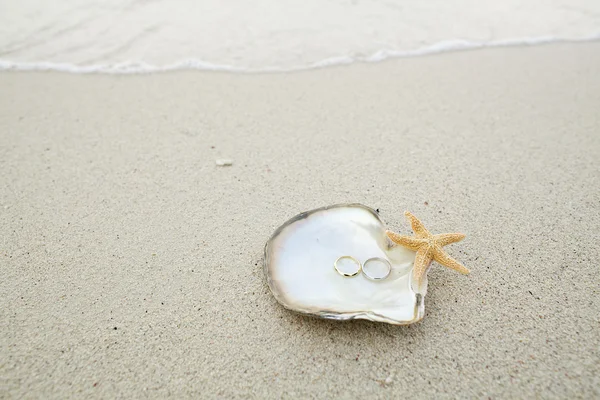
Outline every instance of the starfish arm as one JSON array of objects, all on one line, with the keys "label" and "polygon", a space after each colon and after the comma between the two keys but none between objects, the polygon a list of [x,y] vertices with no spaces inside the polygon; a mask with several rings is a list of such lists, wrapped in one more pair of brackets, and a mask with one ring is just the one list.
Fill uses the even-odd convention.
[{"label": "starfish arm", "polygon": [[457,271],[462,274],[469,274],[470,271],[464,266],[450,256],[439,247],[434,251],[433,259],[442,265],[453,270]]},{"label": "starfish arm", "polygon": [[461,233],[447,233],[445,234],[438,234],[434,235],[434,238],[437,244],[441,247],[445,246],[452,243],[458,242],[464,239],[466,235],[465,235]]},{"label": "starfish arm", "polygon": [[423,245],[423,241],[410,236],[401,235],[388,230],[387,229],[386,234],[394,243],[402,246],[414,251],[418,251],[421,246]]},{"label": "starfish arm", "polygon": [[431,235],[429,231],[425,228],[421,221],[411,213],[407,211],[406,210],[405,214],[411,225],[412,229],[415,233],[417,238],[423,238],[427,237]]},{"label": "starfish arm", "polygon": [[413,276],[418,286],[420,286],[424,277],[425,277],[427,270],[431,263],[433,256],[433,252],[431,248],[424,246],[418,251],[415,258],[413,272]]}]

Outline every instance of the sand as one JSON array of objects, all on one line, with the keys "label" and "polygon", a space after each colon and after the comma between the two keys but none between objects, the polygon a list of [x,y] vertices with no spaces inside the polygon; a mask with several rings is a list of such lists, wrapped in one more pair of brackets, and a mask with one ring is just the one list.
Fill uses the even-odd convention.
[{"label": "sand", "polygon": [[[239,75],[193,71],[139,76],[77,75],[54,73],[0,73],[0,321],[0,397],[5,398],[406,398],[591,398],[600,394],[598,228],[600,224],[600,43],[483,50],[287,74]],[[262,270],[262,247],[275,228],[300,211],[342,202],[359,202],[377,209],[392,229],[409,234],[402,212],[408,208],[434,232],[465,232],[468,239],[447,249],[473,271],[468,277],[435,265],[430,272],[425,320],[406,328],[360,321],[344,323],[307,318],[283,309],[270,294]],[[232,159],[232,166],[216,166],[216,159]]]}]

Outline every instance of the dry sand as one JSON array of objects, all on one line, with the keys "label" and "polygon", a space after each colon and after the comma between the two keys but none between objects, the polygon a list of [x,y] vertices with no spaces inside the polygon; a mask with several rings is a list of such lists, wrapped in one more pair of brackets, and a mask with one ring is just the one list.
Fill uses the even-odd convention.
[{"label": "dry sand", "polygon": [[[166,397],[279,398],[590,398],[600,395],[599,275],[600,177],[600,43],[475,51],[281,75],[235,75],[194,71],[141,76],[72,75],[53,73],[0,73],[0,318],[0,398],[162,398]],[[262,247],[274,229],[297,212],[341,202],[359,202],[378,209],[391,228],[410,233],[401,213],[409,208],[434,232],[463,231],[468,239],[447,249],[473,271],[466,277],[435,265],[430,272],[425,320],[408,328],[360,321],[345,323],[313,319],[286,311],[271,297],[262,272]],[[216,167],[215,159],[233,159],[231,167]]]}]

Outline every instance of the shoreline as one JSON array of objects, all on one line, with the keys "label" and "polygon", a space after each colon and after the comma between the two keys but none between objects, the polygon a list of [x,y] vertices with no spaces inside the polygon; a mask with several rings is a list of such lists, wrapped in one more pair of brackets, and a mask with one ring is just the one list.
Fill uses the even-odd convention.
[{"label": "shoreline", "polygon": [[18,62],[0,59],[0,72],[54,72],[78,74],[137,75],[156,74],[183,71],[218,72],[255,75],[272,74],[285,74],[317,70],[327,68],[387,62],[409,58],[416,58],[443,55],[459,52],[468,52],[501,48],[527,48],[535,46],[563,45],[570,44],[574,45],[600,42],[600,32],[585,38],[577,39],[567,39],[547,37],[526,38],[493,42],[472,42],[456,39],[440,42],[426,47],[405,51],[381,49],[367,57],[357,58],[349,56],[333,56],[308,65],[289,68],[271,67],[265,67],[257,69],[250,69],[228,65],[220,65],[198,59],[189,59],[162,66],[157,66],[142,62],[125,62],[113,64],[79,65],[69,63],[39,62]]}]

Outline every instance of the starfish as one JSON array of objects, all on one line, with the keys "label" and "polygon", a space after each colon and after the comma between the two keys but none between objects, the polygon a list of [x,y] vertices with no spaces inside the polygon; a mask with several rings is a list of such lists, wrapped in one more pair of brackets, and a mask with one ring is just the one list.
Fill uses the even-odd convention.
[{"label": "starfish", "polygon": [[442,248],[449,244],[461,241],[466,235],[459,233],[449,233],[432,235],[424,226],[421,221],[406,210],[405,215],[411,224],[415,236],[407,236],[398,234],[388,230],[386,232],[387,236],[395,243],[416,252],[416,256],[414,264],[413,275],[418,287],[420,286],[432,261],[436,261],[440,264],[464,274],[468,274],[470,272],[467,268],[451,257]]}]

